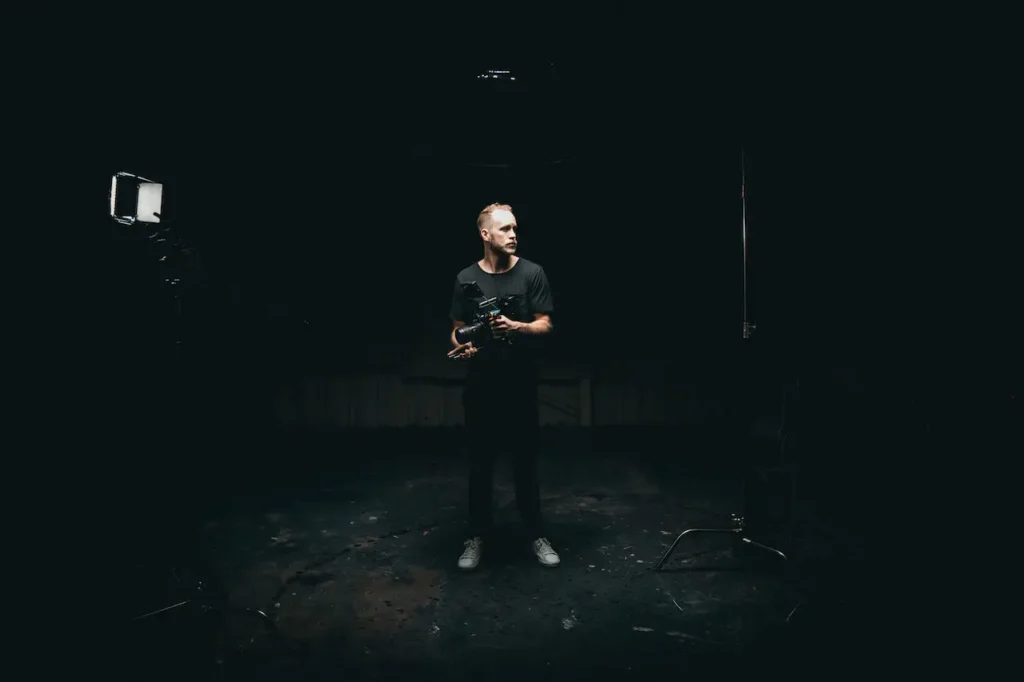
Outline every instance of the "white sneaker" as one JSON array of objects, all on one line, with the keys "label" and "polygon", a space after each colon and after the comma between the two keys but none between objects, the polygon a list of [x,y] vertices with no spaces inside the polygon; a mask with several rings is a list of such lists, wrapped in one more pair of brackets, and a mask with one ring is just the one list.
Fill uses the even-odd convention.
[{"label": "white sneaker", "polygon": [[474,537],[464,542],[465,546],[464,551],[460,557],[458,563],[459,568],[465,570],[471,570],[476,568],[480,561],[481,556],[482,540],[480,537]]},{"label": "white sneaker", "polygon": [[532,543],[533,551],[542,565],[549,567],[556,567],[560,565],[560,558],[546,538],[539,538]]}]

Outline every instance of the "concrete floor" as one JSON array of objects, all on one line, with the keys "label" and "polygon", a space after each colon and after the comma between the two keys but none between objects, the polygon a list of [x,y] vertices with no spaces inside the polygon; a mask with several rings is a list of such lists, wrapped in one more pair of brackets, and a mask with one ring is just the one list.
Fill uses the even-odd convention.
[{"label": "concrete floor", "polygon": [[[543,503],[550,539],[563,558],[559,569],[544,568],[535,560],[519,527],[509,468],[499,466],[496,476],[496,532],[477,571],[465,573],[455,566],[464,538],[466,481],[461,465],[453,459],[381,455],[362,467],[262,486],[202,515],[197,546],[205,568],[191,571],[177,556],[176,578],[169,580],[160,560],[142,568],[150,602],[132,605],[139,614],[176,601],[175,590],[204,574],[207,593],[232,606],[262,609],[277,627],[278,638],[250,612],[193,619],[186,606],[133,623],[134,648],[154,676],[184,674],[224,679],[390,679],[414,674],[427,679],[474,679],[480,674],[499,679],[593,679],[611,675],[679,674],[705,664],[717,670],[778,665],[811,669],[855,645],[862,660],[871,656],[870,644],[849,632],[862,632],[863,603],[847,576],[857,571],[859,551],[854,540],[821,529],[806,504],[800,507],[794,536],[757,537],[786,550],[788,562],[758,552],[737,554],[729,535],[690,535],[682,542],[664,571],[651,570],[678,532],[686,528],[728,525],[728,513],[743,510],[738,487],[728,479],[674,475],[648,459],[611,456],[545,458],[541,465]],[[158,659],[160,646],[172,653]]]}]

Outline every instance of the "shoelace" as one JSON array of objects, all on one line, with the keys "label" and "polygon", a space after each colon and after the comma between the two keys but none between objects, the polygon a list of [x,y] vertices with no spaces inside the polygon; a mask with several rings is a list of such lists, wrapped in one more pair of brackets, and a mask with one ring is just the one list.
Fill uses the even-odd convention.
[{"label": "shoelace", "polygon": [[481,544],[480,540],[471,539],[464,542],[465,549],[462,555],[465,556],[472,552],[478,552]]},{"label": "shoelace", "polygon": [[553,548],[547,540],[546,538],[539,538],[537,541],[537,548],[541,553],[548,554],[548,553],[555,554]]}]

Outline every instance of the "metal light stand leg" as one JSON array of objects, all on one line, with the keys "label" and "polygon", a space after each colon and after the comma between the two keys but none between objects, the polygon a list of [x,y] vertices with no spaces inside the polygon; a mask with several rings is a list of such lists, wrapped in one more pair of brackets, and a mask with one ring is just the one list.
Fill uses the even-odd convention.
[{"label": "metal light stand leg", "polygon": [[[727,528],[693,528],[685,530],[678,535],[672,544],[652,569],[660,570],[671,556],[681,539],[685,536],[692,533],[728,533],[740,536],[742,542],[779,556],[784,560],[788,560],[785,554],[779,550],[755,541],[744,536],[745,528],[744,518],[732,513],[732,526]],[[742,333],[743,339],[749,341],[756,326],[749,318],[747,291],[748,237],[746,219],[746,192],[745,151],[741,149],[741,184],[742,226],[743,276],[742,289],[743,295],[742,306],[743,318]]]},{"label": "metal light stand leg", "polygon": [[238,613],[250,613],[258,615],[272,635],[279,638],[281,637],[280,633],[272,619],[263,611],[259,609],[246,607],[218,607],[188,599],[153,611],[136,617],[132,621],[137,622],[179,608],[194,604],[199,608],[202,613],[210,613],[212,612],[225,614]]},{"label": "metal light stand leg", "polygon": [[[193,589],[199,596],[193,596],[171,605],[143,614],[132,619],[134,623],[177,609],[193,605],[197,607],[201,613],[218,613],[226,615],[234,613],[248,613],[257,615],[271,635],[288,649],[287,641],[283,637],[272,618],[261,609],[247,607],[217,606],[211,604],[203,600],[205,585],[201,580]],[[176,574],[172,569],[172,576],[181,583]]]},{"label": "metal light stand leg", "polygon": [[695,533],[728,533],[740,536],[742,542],[774,554],[788,561],[788,557],[780,550],[755,541],[743,535],[745,531],[745,525],[743,517],[732,514],[733,527],[729,528],[693,528],[682,531],[655,565],[652,570],[660,570],[671,556],[682,538],[688,534]]}]

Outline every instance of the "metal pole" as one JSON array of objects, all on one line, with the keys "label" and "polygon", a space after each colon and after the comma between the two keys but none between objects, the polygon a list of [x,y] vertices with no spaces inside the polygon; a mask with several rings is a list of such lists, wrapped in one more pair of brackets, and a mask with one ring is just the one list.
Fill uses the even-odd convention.
[{"label": "metal pole", "polygon": [[742,226],[743,270],[743,338],[749,339],[752,331],[756,330],[756,325],[750,322],[748,314],[748,298],[747,293],[748,283],[747,279],[748,245],[746,217],[745,167],[745,152],[741,147],[741,182]]}]

